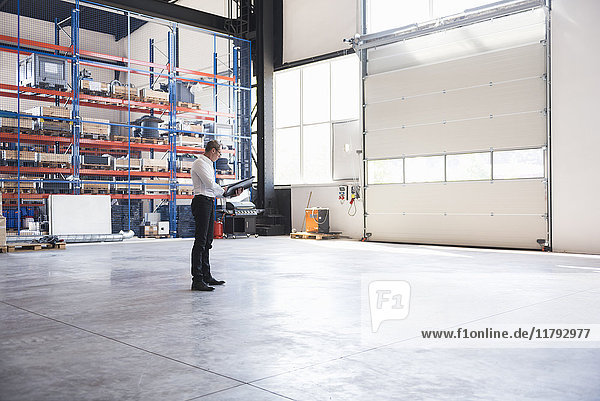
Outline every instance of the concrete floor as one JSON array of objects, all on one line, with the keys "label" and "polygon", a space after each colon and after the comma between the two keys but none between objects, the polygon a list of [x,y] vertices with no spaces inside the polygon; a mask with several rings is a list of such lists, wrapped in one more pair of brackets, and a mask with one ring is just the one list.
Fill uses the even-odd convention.
[{"label": "concrete floor", "polygon": [[[215,241],[212,257],[213,275],[228,282],[211,293],[190,292],[189,263],[191,240],[151,240],[111,244],[71,245],[67,250],[0,254],[0,400],[325,400],[600,400],[600,342],[561,343],[552,347],[535,344],[520,346],[490,342],[478,347],[449,343],[441,345],[411,343],[419,329],[456,327],[478,322],[487,326],[517,324],[596,325],[600,323],[600,257],[337,241],[293,240],[283,237]],[[395,321],[384,322],[378,333],[372,333],[363,289],[370,280],[407,280],[412,290],[408,326],[394,326]]]}]

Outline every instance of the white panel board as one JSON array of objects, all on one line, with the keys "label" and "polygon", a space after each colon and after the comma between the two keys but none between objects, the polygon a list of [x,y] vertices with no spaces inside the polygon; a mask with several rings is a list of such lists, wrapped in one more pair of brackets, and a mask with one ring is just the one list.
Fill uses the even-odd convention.
[{"label": "white panel board", "polygon": [[527,147],[542,147],[546,142],[546,115],[537,112],[527,114],[462,121],[431,125],[402,128],[394,128],[370,132],[366,135],[365,144],[366,158],[373,158],[395,157],[426,154],[437,154],[445,152],[482,151],[492,149]]},{"label": "white panel board", "polygon": [[597,20],[600,15],[600,2],[596,0],[553,0],[552,23],[552,171],[553,250],[558,251],[593,253],[600,254],[600,187],[599,183],[600,161],[599,153],[600,145],[598,118],[600,83],[598,72],[600,61],[597,42],[600,35],[600,25]]},{"label": "white panel board", "polygon": [[507,180],[467,182],[432,183],[397,184],[383,185],[370,185],[367,189],[367,213],[372,214],[399,213],[476,214],[509,214],[518,215],[527,214],[544,215],[546,208],[545,204],[546,186],[542,179],[526,179],[524,180]]},{"label": "white panel board", "polygon": [[535,77],[542,77],[546,71],[545,46],[539,43],[514,48],[496,51],[459,59],[423,66],[407,68],[369,76],[365,80],[365,96],[367,104],[396,98],[421,95],[444,90],[448,91],[478,85],[496,84],[507,81]]},{"label": "white panel board", "polygon": [[367,218],[367,232],[372,233],[371,240],[381,241],[449,245],[501,247],[528,249],[541,249],[535,240],[546,238],[546,220],[539,216],[504,216],[500,215],[490,216],[394,215],[378,215]]},{"label": "white panel board", "polygon": [[518,113],[522,112],[543,111],[545,104],[545,98],[546,82],[540,78],[532,80],[518,81],[500,85],[477,87],[454,92],[440,93],[436,94],[367,105],[366,110],[366,130],[370,132],[376,130],[421,124],[438,123],[445,121],[454,121],[488,116]]},{"label": "white panel board", "polygon": [[538,43],[545,38],[545,14],[543,9],[532,11],[460,28],[446,31],[373,49],[368,52],[368,74],[375,74],[415,66],[421,66],[445,60],[471,56],[492,50],[511,48],[527,44]]},{"label": "white panel board", "polygon": [[283,58],[286,63],[308,58],[350,48],[348,44],[343,42],[343,38],[352,38],[357,31],[357,14],[358,4],[356,0],[330,0],[326,1],[310,0],[283,0],[283,8]]},{"label": "white panel board", "polygon": [[423,243],[487,246],[502,246],[535,249],[539,247],[535,240],[546,237],[547,225],[545,217],[546,209],[546,185],[543,180],[533,179],[531,180],[519,180],[414,184],[372,185],[366,189],[367,205],[367,231],[373,234],[372,239],[377,240]]},{"label": "white panel board", "polygon": [[111,221],[111,197],[107,195],[51,195],[49,198],[50,231],[52,235],[85,234],[109,234],[112,232]]},{"label": "white panel board", "polygon": [[353,121],[337,123],[332,123],[333,141],[333,180],[358,179],[362,168],[361,155],[356,152],[362,148],[362,133],[360,129],[360,124],[358,120]]}]

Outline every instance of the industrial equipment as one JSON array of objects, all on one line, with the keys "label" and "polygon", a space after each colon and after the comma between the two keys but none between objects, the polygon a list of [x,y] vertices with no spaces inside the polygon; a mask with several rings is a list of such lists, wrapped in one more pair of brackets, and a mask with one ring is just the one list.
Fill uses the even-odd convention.
[{"label": "industrial equipment", "polygon": [[317,207],[313,208],[305,208],[305,222],[306,232],[313,233],[329,233],[329,208],[320,208]]},{"label": "industrial equipment", "polygon": [[256,209],[255,205],[251,202],[245,201],[247,202],[226,202],[226,210],[223,216],[223,233],[226,238],[235,238],[238,236],[244,236],[249,237],[252,235],[258,236],[256,229],[256,216],[263,210]]},{"label": "industrial equipment", "polygon": [[58,90],[65,90],[67,87],[67,78],[66,74],[67,68],[67,60],[40,54],[34,53],[19,61],[19,76],[20,80],[18,84],[24,86],[53,89]]}]

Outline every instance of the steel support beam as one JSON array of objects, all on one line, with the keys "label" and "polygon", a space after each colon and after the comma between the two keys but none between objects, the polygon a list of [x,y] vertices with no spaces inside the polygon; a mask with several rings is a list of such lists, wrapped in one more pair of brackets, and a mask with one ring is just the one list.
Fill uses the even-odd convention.
[{"label": "steel support beam", "polygon": [[274,32],[275,5],[283,0],[265,0],[255,3],[255,10],[257,25],[257,39],[255,47],[255,74],[257,78],[257,122],[258,190],[257,203],[259,208],[275,208],[274,173],[274,141],[273,100],[273,78],[275,57]]},{"label": "steel support beam", "polygon": [[226,34],[230,33],[227,28],[231,24],[226,17],[221,16],[178,5],[152,0],[95,0],[96,3],[127,10],[171,21],[198,27]]}]

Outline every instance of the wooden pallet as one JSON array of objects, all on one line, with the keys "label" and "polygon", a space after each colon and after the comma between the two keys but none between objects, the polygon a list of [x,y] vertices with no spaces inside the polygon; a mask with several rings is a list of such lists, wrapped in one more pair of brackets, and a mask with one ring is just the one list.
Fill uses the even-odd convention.
[{"label": "wooden pallet", "polygon": [[16,243],[0,247],[0,253],[5,253],[27,251],[54,250],[62,250],[66,249],[66,243],[59,243],[55,244],[45,243]]},{"label": "wooden pallet", "polygon": [[[5,187],[1,189],[1,192],[4,193],[16,194],[18,192],[18,188],[14,187]],[[21,188],[20,194],[21,193],[28,194],[32,194],[37,193],[36,190],[37,189],[27,188]]]},{"label": "wooden pallet", "polygon": [[203,107],[199,104],[186,102],[177,102],[177,106],[180,107],[184,107],[184,108],[200,110]]},{"label": "wooden pallet", "polygon": [[[1,132],[17,134],[19,130],[18,129],[17,127],[5,126],[1,127]],[[34,134],[37,132],[33,130],[34,129],[21,127],[20,132],[24,134]]]},{"label": "wooden pallet", "polygon": [[116,98],[124,100],[139,101],[143,101],[143,99],[141,99],[139,95],[137,95],[131,94],[130,98],[128,98],[127,93],[113,93],[111,97]]},{"label": "wooden pallet", "polygon": [[301,239],[313,239],[317,240],[332,239],[336,239],[340,238],[341,233],[317,233],[301,232],[298,232],[294,233],[290,233],[290,238]]}]

